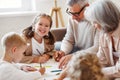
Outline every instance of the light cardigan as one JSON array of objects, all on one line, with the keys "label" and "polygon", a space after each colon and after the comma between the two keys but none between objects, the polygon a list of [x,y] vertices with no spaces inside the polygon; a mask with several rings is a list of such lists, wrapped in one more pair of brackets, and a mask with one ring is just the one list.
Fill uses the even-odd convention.
[{"label": "light cardigan", "polygon": [[99,34],[98,32],[92,24],[91,26],[91,23],[86,20],[82,20],[79,22],[77,22],[77,21],[70,18],[68,24],[67,28],[67,32],[62,42],[61,46],[61,50],[65,52],[65,54],[67,54],[71,52],[73,48],[73,46],[77,46],[80,50],[77,52],[79,53],[79,51],[86,51],[93,53],[97,53],[99,44],[98,40],[99,42]]},{"label": "light cardigan", "polygon": [[118,52],[120,55],[120,24],[119,27],[111,34],[106,34],[101,32],[100,34],[100,38],[99,43],[100,41],[99,46],[99,50],[97,54],[98,58],[99,58],[100,62],[103,66],[107,66],[102,69],[104,74],[110,76],[116,77],[120,77],[120,71],[119,73],[120,67],[120,57],[119,60],[115,63],[114,64],[113,53],[113,47],[112,49],[113,46],[111,36],[113,37],[113,41],[116,52]]},{"label": "light cardigan", "polygon": [[41,76],[40,72],[36,71],[32,72],[25,72],[19,69],[19,67],[14,64],[12,64],[8,62],[0,60],[0,80],[36,80],[40,78]]},{"label": "light cardigan", "polygon": [[[39,57],[39,55],[35,55],[37,56],[33,55],[32,50],[32,40],[31,42],[32,38],[29,39],[23,35],[23,36],[28,44],[29,44],[28,48],[27,48],[21,61],[19,62],[24,63],[32,63],[35,57]],[[54,42],[53,44],[49,44],[50,39],[44,39],[44,45],[45,49],[44,52],[45,50],[44,54],[49,54],[51,57],[55,51],[54,50]]]}]

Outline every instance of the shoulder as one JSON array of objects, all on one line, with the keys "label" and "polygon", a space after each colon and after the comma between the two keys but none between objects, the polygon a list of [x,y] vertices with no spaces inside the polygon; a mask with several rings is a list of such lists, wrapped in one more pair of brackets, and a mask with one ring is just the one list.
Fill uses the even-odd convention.
[{"label": "shoulder", "polygon": [[10,63],[3,61],[4,62],[0,62],[0,70],[6,72],[13,71],[15,67]]},{"label": "shoulder", "polygon": [[22,36],[28,44],[29,43],[30,43],[32,39],[33,38],[27,38],[23,33]]}]

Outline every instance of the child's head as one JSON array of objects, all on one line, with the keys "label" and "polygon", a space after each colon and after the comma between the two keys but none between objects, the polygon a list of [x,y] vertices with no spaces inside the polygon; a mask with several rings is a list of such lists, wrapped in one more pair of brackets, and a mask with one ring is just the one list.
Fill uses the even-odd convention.
[{"label": "child's head", "polygon": [[28,39],[29,38],[36,36],[35,35],[41,36],[39,37],[43,37],[50,34],[49,33],[49,32],[52,25],[52,18],[48,15],[44,13],[42,14],[40,14],[35,17],[33,21],[31,26],[27,28],[23,31],[23,35],[24,33]]},{"label": "child's head", "polygon": [[48,35],[49,32],[52,25],[52,20],[50,16],[46,14],[38,14],[40,15],[36,16],[34,20],[32,25],[33,29],[33,31],[34,31],[36,35],[43,37],[47,35]]},{"label": "child's head", "polygon": [[40,13],[42,14],[38,14],[34,19],[32,23],[32,26],[35,26],[39,21],[40,23],[42,19],[43,21],[43,18],[47,20],[49,22],[45,25],[51,28],[52,24],[52,20],[51,16],[44,13]]},{"label": "child's head", "polygon": [[7,56],[11,57],[13,62],[19,62],[20,61],[27,46],[25,40],[18,34],[14,32],[11,32],[6,34],[2,37],[1,41],[3,48],[5,51],[5,56]]},{"label": "child's head", "polygon": [[68,71],[69,77],[70,75],[71,80],[103,80],[104,76],[102,72],[101,71],[101,66],[98,59],[96,55],[94,54],[86,53],[88,54],[84,53],[83,54],[79,55],[81,54],[78,54],[74,56],[73,57],[69,65],[70,71]]}]

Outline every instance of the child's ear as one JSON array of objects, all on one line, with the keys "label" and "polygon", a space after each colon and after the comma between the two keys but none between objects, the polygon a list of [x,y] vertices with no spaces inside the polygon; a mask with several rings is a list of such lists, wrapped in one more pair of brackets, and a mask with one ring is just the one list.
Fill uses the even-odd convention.
[{"label": "child's ear", "polygon": [[16,47],[13,47],[11,51],[12,51],[12,53],[16,52]]}]

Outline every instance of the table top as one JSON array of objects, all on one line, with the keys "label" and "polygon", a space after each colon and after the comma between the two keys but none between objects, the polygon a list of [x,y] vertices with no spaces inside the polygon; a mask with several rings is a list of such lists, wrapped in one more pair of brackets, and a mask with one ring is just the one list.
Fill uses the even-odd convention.
[{"label": "table top", "polygon": [[[44,75],[42,75],[40,79],[37,80],[53,80],[58,77],[60,73],[62,70],[58,68],[58,64],[60,64],[53,59],[50,59],[50,60],[43,64],[41,65],[46,68],[46,71]],[[40,64],[36,63],[32,63],[30,64],[26,64],[29,65],[38,69],[40,68]],[[66,78],[66,79],[63,80],[70,80]]]}]

